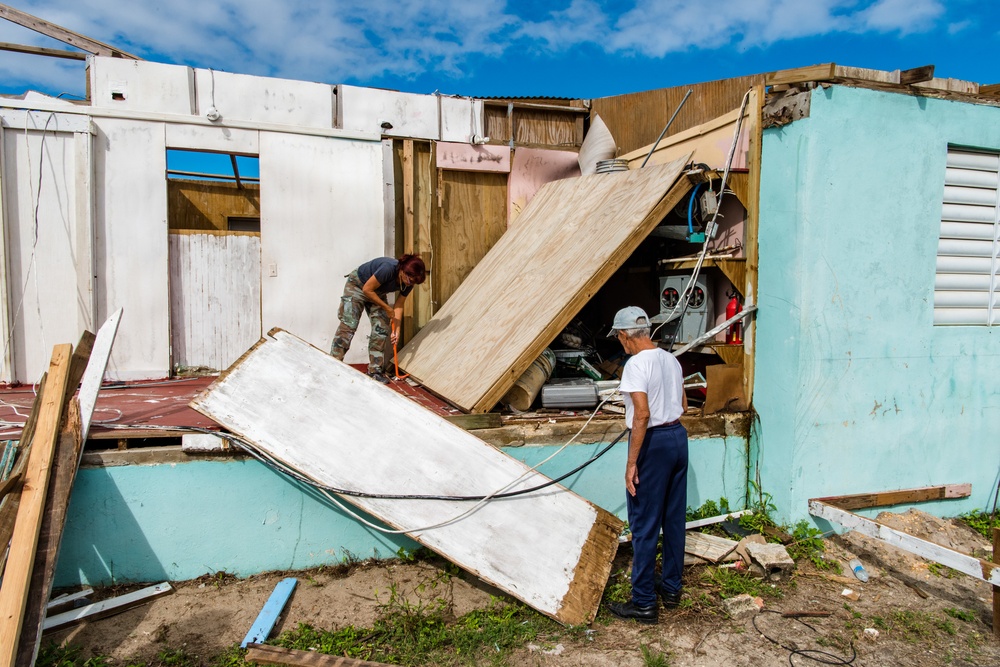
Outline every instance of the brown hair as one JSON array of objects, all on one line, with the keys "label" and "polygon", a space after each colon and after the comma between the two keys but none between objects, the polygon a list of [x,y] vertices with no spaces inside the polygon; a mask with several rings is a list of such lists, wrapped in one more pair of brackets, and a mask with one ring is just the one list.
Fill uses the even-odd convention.
[{"label": "brown hair", "polygon": [[406,275],[412,280],[413,284],[420,284],[424,282],[426,278],[426,269],[423,259],[417,254],[404,254],[398,260],[398,270]]}]

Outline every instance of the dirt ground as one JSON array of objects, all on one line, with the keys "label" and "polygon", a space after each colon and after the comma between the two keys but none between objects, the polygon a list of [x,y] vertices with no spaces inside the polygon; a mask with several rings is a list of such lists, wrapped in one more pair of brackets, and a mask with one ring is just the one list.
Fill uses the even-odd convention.
[{"label": "dirt ground", "polygon": [[[679,610],[661,611],[659,624],[651,627],[614,619],[603,609],[586,633],[566,633],[523,647],[508,664],[549,666],[644,665],[642,645],[665,657],[672,666],[849,664],[875,666],[1000,665],[1000,644],[991,638],[992,589],[990,585],[939,566],[854,532],[826,540],[826,558],[845,564],[843,574],[819,570],[804,558],[791,578],[773,584],[785,595],[765,598],[764,612],[732,619],[722,610],[719,585],[711,580],[714,566],[692,566],[685,569],[685,603]],[[45,641],[68,641],[84,647],[84,654],[110,656],[118,666],[140,661],[153,662],[160,651],[182,649],[203,664],[243,638],[278,581],[292,575],[300,582],[274,634],[303,622],[322,629],[371,625],[393,590],[413,600],[448,599],[456,616],[485,607],[496,590],[466,576],[447,576],[441,562],[416,562],[384,561],[295,573],[273,573],[242,580],[216,574],[175,585],[176,592],[124,613],[46,635]],[[879,520],[949,547],[989,558],[988,543],[962,523],[941,520],[913,511],[896,515],[884,513]],[[871,577],[867,584],[847,577],[846,562],[855,555],[862,559]],[[830,617],[789,619],[776,612],[826,611]],[[615,563],[616,570],[628,566],[630,550],[623,547]],[[820,654],[790,656],[792,649],[826,651]],[[847,587],[858,595],[856,600],[843,594]],[[105,596],[124,592],[101,591]]]}]

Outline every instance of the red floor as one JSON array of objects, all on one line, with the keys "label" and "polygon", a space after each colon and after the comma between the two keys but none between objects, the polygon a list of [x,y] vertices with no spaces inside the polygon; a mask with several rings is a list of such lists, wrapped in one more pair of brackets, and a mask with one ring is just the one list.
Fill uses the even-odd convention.
[{"label": "red floor", "polygon": [[[112,437],[116,426],[158,427],[162,428],[191,427],[217,429],[216,423],[188,406],[191,399],[213,381],[215,377],[196,377],[147,382],[138,382],[104,385],[99,394],[91,426],[91,437]],[[17,439],[34,400],[35,388],[28,386],[12,388],[0,388],[0,439]],[[407,380],[394,380],[387,385],[439,415],[453,415],[462,413],[419,386],[411,386]],[[354,365],[363,373],[366,365]]]}]

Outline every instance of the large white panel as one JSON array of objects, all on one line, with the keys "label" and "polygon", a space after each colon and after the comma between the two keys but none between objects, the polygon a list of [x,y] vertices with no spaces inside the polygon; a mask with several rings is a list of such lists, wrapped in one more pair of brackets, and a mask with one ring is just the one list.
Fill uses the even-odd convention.
[{"label": "large white panel", "polygon": [[332,128],[334,114],[332,86],[325,84],[238,74],[200,69],[195,71],[197,97],[197,114],[203,116],[214,106],[221,115],[222,121],[233,120],[315,128]]},{"label": "large white panel", "polygon": [[1000,168],[1000,156],[992,153],[967,152],[953,149],[949,149],[947,159],[947,167],[954,167],[966,169],[983,170],[997,172]]},{"label": "large white panel", "polygon": [[53,345],[69,342],[76,343],[80,336],[79,317],[80,304],[90,303],[86,285],[79,286],[75,260],[79,249],[75,163],[76,143],[74,133],[4,131],[4,196],[7,276],[10,303],[6,306],[11,320],[12,380],[37,383],[48,367]]},{"label": "large white panel", "polygon": [[193,73],[190,67],[108,57],[92,57],[90,67],[92,106],[102,108],[186,115],[196,113],[194,102],[194,82]]},{"label": "large white panel", "polygon": [[[382,178],[382,143],[262,132],[260,138],[262,301],[263,331],[277,326],[292,331],[320,349],[328,350],[338,323],[337,312],[345,282],[344,276],[366,261],[384,254],[384,224]],[[346,361],[353,363],[367,362],[368,317],[364,318]]]},{"label": "large white panel", "polygon": [[943,199],[944,203],[966,204],[981,206],[996,206],[997,202],[997,191],[993,189],[971,187],[949,186],[945,186]]},{"label": "large white panel", "polygon": [[946,168],[945,184],[949,185],[982,188],[989,188],[996,189],[1000,184],[1000,179],[997,172],[979,171],[966,169],[952,168]]},{"label": "large white panel", "polygon": [[261,336],[260,293],[260,237],[252,234],[172,233],[170,237],[170,277],[172,362],[174,366],[224,370],[237,360]]},{"label": "large white panel", "polygon": [[[389,136],[434,139],[439,139],[438,98],[433,95],[422,95],[344,85],[337,85],[338,124],[340,128],[346,130],[380,133]],[[392,127],[383,127],[383,123],[388,123]]]},{"label": "large white panel", "polygon": [[174,149],[213,151],[241,154],[257,155],[259,148],[258,132],[254,130],[174,124],[172,123],[165,126],[167,148]]},{"label": "large white panel", "polygon": [[166,153],[163,124],[158,123],[101,118],[95,118],[98,134],[95,140],[97,236],[98,298],[99,320],[121,307],[125,311],[108,368],[109,376],[120,379],[163,378],[169,374],[168,230],[167,225]]}]

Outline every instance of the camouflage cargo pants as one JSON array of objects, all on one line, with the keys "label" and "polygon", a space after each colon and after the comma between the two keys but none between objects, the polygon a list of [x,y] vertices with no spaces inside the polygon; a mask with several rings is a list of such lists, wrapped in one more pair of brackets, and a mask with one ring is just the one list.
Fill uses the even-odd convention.
[{"label": "camouflage cargo pants", "polygon": [[366,298],[356,270],[348,275],[338,312],[340,322],[331,345],[331,355],[343,361],[358,327],[362,311],[366,311],[373,329],[369,337],[369,373],[384,373],[386,354],[386,347],[390,334],[390,318],[384,309]]}]

